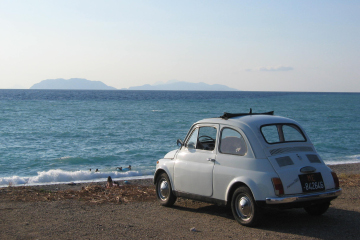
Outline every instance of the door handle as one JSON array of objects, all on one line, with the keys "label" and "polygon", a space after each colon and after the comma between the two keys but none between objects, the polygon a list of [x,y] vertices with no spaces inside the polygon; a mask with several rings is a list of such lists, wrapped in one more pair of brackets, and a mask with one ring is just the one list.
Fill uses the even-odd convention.
[{"label": "door handle", "polygon": [[215,162],[215,159],[209,158],[208,157],[207,161]]}]

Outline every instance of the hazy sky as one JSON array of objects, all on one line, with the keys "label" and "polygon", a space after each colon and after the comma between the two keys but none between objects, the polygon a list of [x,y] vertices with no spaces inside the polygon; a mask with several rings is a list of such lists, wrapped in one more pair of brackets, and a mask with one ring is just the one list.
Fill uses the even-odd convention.
[{"label": "hazy sky", "polygon": [[312,0],[256,1],[195,1],[166,1],[74,0],[41,1],[29,0],[0,0],[0,88],[29,87],[45,79],[64,78],[83,78],[100,81],[117,89],[175,79],[181,81],[224,84],[240,90],[259,91],[335,91],[360,92],[360,1],[316,1]]}]

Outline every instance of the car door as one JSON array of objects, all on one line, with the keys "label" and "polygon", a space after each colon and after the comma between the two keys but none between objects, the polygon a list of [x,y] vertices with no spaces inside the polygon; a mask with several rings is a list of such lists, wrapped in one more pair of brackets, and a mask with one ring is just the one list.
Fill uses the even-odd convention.
[{"label": "car door", "polygon": [[213,198],[223,199],[230,183],[234,178],[244,176],[254,176],[255,172],[253,166],[254,159],[252,153],[249,149],[246,141],[244,137],[245,135],[244,133],[230,126],[221,126],[221,131],[219,135],[218,146],[219,144],[215,167],[214,168],[213,175],[214,180],[213,193]]},{"label": "car door", "polygon": [[218,130],[218,125],[214,124],[200,124],[193,127],[184,144],[179,151],[176,158],[174,166],[174,183],[176,191],[193,194],[204,196],[212,196],[213,190],[213,171],[216,155],[216,149]]}]

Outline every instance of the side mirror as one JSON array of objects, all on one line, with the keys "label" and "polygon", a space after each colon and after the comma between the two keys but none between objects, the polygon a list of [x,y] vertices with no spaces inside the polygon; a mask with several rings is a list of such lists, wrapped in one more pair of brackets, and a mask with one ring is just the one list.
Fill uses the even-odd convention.
[{"label": "side mirror", "polygon": [[180,139],[178,139],[177,142],[177,146],[180,148],[184,145],[182,140]]},{"label": "side mirror", "polygon": [[195,143],[193,142],[189,142],[186,147],[189,149],[195,149],[196,147],[195,148]]}]

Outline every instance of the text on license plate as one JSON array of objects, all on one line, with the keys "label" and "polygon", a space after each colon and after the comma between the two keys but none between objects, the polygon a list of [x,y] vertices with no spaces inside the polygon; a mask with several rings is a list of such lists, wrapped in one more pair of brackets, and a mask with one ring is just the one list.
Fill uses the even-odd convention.
[{"label": "text on license plate", "polygon": [[299,175],[300,180],[302,187],[303,192],[319,191],[324,190],[325,190],[325,186],[322,178],[321,173],[310,173],[312,174],[307,174]]}]

